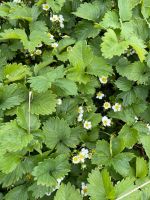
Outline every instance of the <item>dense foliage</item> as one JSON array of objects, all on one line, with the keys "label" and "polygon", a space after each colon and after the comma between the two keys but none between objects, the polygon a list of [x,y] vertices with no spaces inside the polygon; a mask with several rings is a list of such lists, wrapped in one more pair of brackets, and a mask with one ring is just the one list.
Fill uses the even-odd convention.
[{"label": "dense foliage", "polygon": [[[149,96],[150,84],[150,0],[144,0],[50,0],[15,0],[13,1],[2,1],[0,8],[0,19],[1,23],[0,36],[0,186],[0,199],[9,200],[53,200],[113,200],[117,199],[136,200],[150,200],[149,168],[150,150],[150,100]],[[126,197],[122,196],[136,188],[137,189]],[[145,187],[138,189],[137,187],[146,183]]]}]

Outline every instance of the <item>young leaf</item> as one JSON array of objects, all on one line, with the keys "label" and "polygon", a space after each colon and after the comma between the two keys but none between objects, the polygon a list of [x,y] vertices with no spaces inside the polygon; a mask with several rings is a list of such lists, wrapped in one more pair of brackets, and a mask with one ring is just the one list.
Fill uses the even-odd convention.
[{"label": "young leaf", "polygon": [[136,160],[136,177],[141,178],[147,176],[148,170],[148,165],[146,160],[144,160],[144,158],[137,157]]}]

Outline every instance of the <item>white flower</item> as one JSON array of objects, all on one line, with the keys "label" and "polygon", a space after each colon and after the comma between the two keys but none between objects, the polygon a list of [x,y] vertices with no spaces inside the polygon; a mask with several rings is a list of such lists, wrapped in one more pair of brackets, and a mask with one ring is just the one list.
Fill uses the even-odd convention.
[{"label": "white flower", "polygon": [[63,15],[59,15],[59,21],[62,22],[64,21],[64,19]]},{"label": "white flower", "polygon": [[76,164],[80,163],[80,159],[79,156],[75,155],[77,156],[73,156],[72,161],[75,165]]},{"label": "white flower", "polygon": [[53,193],[50,192],[47,192],[46,195],[49,196]]},{"label": "white flower", "polygon": [[79,114],[83,114],[84,112],[84,110],[82,106],[79,106],[78,108],[78,112]]},{"label": "white flower", "polygon": [[87,185],[83,182],[82,181],[81,188],[81,192],[82,196],[87,196],[88,195],[87,192],[88,190]]},{"label": "white flower", "polygon": [[77,119],[78,122],[81,122],[83,119],[83,113],[80,113]]},{"label": "white flower", "polygon": [[62,99],[58,98],[60,99],[57,99],[57,105],[61,105],[62,103]]},{"label": "white flower", "polygon": [[138,117],[136,115],[134,119],[135,119],[135,123],[136,122],[138,121]]},{"label": "white flower", "polygon": [[89,157],[88,153],[89,153],[88,149],[82,148],[81,151],[81,153],[85,156],[83,157],[88,158]]},{"label": "white flower", "polygon": [[83,169],[84,169],[88,166],[86,164],[82,164],[81,167]]},{"label": "white flower", "polygon": [[21,3],[21,0],[13,0],[14,3]]},{"label": "white flower", "polygon": [[59,16],[57,15],[52,15],[54,16],[50,17],[50,20],[53,22],[59,21]]},{"label": "white flower", "polygon": [[62,181],[64,178],[63,176],[62,178],[58,178],[57,180],[57,184],[55,188],[55,189],[59,189]]},{"label": "white flower", "polygon": [[107,77],[103,76],[101,77],[99,77],[99,79],[102,84],[106,84],[108,80],[107,81]]},{"label": "white flower", "polygon": [[42,53],[43,52],[39,49],[38,48],[35,52],[36,55],[41,55]]},{"label": "white flower", "polygon": [[147,124],[147,127],[150,132],[150,124]]},{"label": "white flower", "polygon": [[42,43],[41,43],[37,46],[38,48],[42,47]]},{"label": "white flower", "polygon": [[104,126],[111,126],[111,118],[110,120],[107,116],[103,116],[102,118],[102,122]]},{"label": "white flower", "polygon": [[46,11],[49,10],[50,6],[47,4],[42,4],[43,11],[44,10]]},{"label": "white flower", "polygon": [[47,34],[51,41],[52,40],[54,39],[54,36],[50,33]]},{"label": "white flower", "polygon": [[98,99],[102,99],[105,95],[101,92],[99,92],[95,95],[97,95],[96,98]]},{"label": "white flower", "polygon": [[87,130],[92,128],[92,125],[90,121],[85,121],[84,124],[84,128],[87,129]]},{"label": "white flower", "polygon": [[51,45],[53,48],[57,48],[58,47],[58,43],[54,42],[56,43],[52,43]]},{"label": "white flower", "polygon": [[115,112],[121,111],[121,107],[122,109],[121,104],[117,103],[114,103],[116,104],[112,106],[112,108],[114,111]]},{"label": "white flower", "polygon": [[110,108],[111,108],[111,104],[109,102],[105,102],[103,105],[104,109],[106,110]]},{"label": "white flower", "polygon": [[64,25],[61,21],[60,23],[60,27],[63,28],[64,28]]}]

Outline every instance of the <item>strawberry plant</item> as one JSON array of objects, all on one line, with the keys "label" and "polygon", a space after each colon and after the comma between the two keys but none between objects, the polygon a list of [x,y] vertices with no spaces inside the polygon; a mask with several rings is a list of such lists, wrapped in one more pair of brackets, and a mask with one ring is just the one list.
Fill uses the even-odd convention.
[{"label": "strawberry plant", "polygon": [[150,86],[150,1],[144,0],[34,0],[1,1],[0,8],[0,95],[0,200],[7,200],[109,200],[150,200],[150,195],[150,160],[150,100],[149,96]]}]

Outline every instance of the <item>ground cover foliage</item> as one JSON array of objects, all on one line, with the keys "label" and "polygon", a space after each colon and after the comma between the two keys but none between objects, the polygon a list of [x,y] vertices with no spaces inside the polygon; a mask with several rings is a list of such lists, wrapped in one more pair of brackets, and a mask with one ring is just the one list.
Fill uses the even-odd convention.
[{"label": "ground cover foliage", "polygon": [[81,0],[42,0],[36,1],[16,0],[12,1],[2,1],[0,7],[0,19],[1,23],[0,36],[0,188],[0,199],[9,200],[53,200],[113,200],[117,199],[136,200],[150,200],[150,188],[148,184],[123,198],[123,195],[145,183],[149,183],[150,149],[150,103],[149,99],[150,79],[150,0],[144,0]]}]

